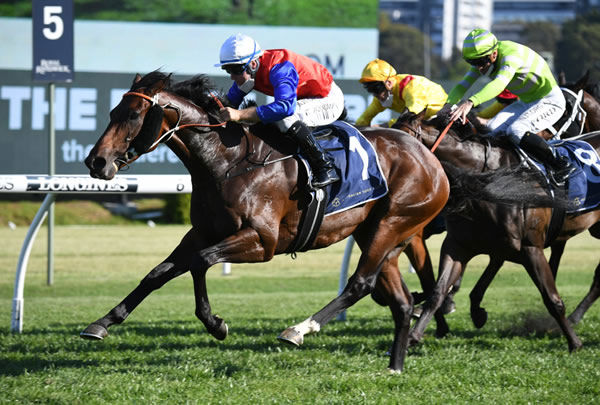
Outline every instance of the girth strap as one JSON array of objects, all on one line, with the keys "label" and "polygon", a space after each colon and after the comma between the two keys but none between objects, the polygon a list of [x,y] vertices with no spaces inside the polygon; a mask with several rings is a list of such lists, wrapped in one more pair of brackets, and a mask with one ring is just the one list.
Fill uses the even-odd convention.
[{"label": "girth strap", "polygon": [[300,220],[298,233],[296,238],[287,250],[287,253],[291,253],[293,255],[298,251],[304,251],[309,250],[317,235],[323,221],[325,208],[327,204],[328,198],[327,188],[323,189],[318,189],[309,193],[310,199],[304,212]]}]

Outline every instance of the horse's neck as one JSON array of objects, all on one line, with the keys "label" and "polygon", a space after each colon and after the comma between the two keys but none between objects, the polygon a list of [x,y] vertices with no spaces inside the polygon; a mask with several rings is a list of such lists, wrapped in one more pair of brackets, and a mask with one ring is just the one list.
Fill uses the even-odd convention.
[{"label": "horse's neck", "polygon": [[243,147],[242,142],[242,133],[237,124],[230,124],[226,127],[208,127],[217,124],[210,120],[208,115],[203,109],[183,98],[170,93],[168,101],[178,109],[178,114],[171,113],[168,118],[170,128],[191,124],[201,124],[207,126],[190,127],[179,130],[176,134],[175,139],[170,140],[168,145],[181,160],[192,176],[208,171],[209,175],[216,179],[222,178],[226,173],[229,167],[239,160],[240,151]]},{"label": "horse's neck", "polygon": [[[516,161],[517,157],[513,152],[503,148],[475,140],[464,139],[464,140],[459,139],[451,130],[445,136],[439,144],[434,153],[441,161],[447,161],[457,167],[471,170],[484,171],[496,169],[509,162]],[[440,131],[432,127],[427,130],[423,130],[423,143],[430,149],[438,139]]]}]

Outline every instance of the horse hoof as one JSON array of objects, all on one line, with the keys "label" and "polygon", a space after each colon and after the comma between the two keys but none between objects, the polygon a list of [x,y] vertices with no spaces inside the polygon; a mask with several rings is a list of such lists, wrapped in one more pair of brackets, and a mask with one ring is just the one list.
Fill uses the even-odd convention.
[{"label": "horse hoof", "polygon": [[227,337],[228,333],[228,326],[225,321],[221,318],[215,314],[214,318],[216,322],[216,324],[215,328],[210,331],[213,337],[214,337],[218,340],[223,340]]},{"label": "horse hoof", "polygon": [[412,347],[416,346],[420,343],[420,339],[414,335],[412,334],[410,334],[408,340],[408,347]]},{"label": "horse hoof", "polygon": [[445,315],[451,314],[451,313],[455,312],[456,308],[455,302],[452,299],[446,298],[441,306],[442,312]]},{"label": "horse hoof", "polygon": [[479,329],[483,327],[486,323],[488,318],[488,316],[487,312],[483,309],[479,309],[471,312],[471,316],[474,326]]},{"label": "horse hoof", "polygon": [[283,342],[291,344],[295,346],[299,346],[303,344],[303,337],[295,328],[291,327],[289,327],[280,334],[277,338],[278,339]]},{"label": "horse hoof", "polygon": [[420,306],[415,306],[411,315],[413,317],[411,318],[418,319],[421,317],[423,310],[423,308],[421,304]]},{"label": "horse hoof", "polygon": [[389,375],[401,375],[402,371],[401,369],[394,369],[388,368],[387,371]]},{"label": "horse hoof", "polygon": [[85,330],[80,333],[80,337],[84,339],[95,340],[102,340],[108,336],[108,332],[106,328],[99,324],[91,323]]}]

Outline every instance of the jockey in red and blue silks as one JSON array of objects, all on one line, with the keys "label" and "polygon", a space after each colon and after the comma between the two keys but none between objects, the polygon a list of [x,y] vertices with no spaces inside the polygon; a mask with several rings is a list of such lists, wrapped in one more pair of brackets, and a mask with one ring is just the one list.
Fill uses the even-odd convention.
[{"label": "jockey in red and blue silks", "polygon": [[[336,85],[330,72],[323,66],[310,58],[285,49],[262,50],[256,41],[244,34],[236,34],[228,38],[221,48],[219,66],[229,74],[234,82],[226,95],[234,108],[227,107],[221,110],[221,118],[227,121],[233,121],[274,123],[280,130],[296,141],[314,172],[312,183],[313,187],[322,187],[339,180],[331,158],[316,142],[309,128],[328,124],[339,118],[344,108],[344,98],[341,89]],[[253,89],[273,97],[273,102],[262,106],[246,108],[241,110],[237,109],[247,94]]]}]

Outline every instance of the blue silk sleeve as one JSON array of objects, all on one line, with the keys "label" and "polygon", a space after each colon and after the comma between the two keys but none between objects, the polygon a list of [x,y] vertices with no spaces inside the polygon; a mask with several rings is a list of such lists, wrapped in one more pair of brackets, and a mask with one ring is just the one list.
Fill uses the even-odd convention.
[{"label": "blue silk sleeve", "polygon": [[236,83],[234,82],[232,86],[230,88],[227,94],[227,97],[230,102],[234,108],[238,108],[239,106],[242,102],[246,94],[240,90]]},{"label": "blue silk sleeve", "polygon": [[299,75],[294,65],[289,60],[274,66],[269,73],[269,79],[274,90],[274,102],[257,107],[257,114],[261,121],[266,123],[275,122],[291,115],[295,112],[297,103],[297,91],[299,80]]}]

